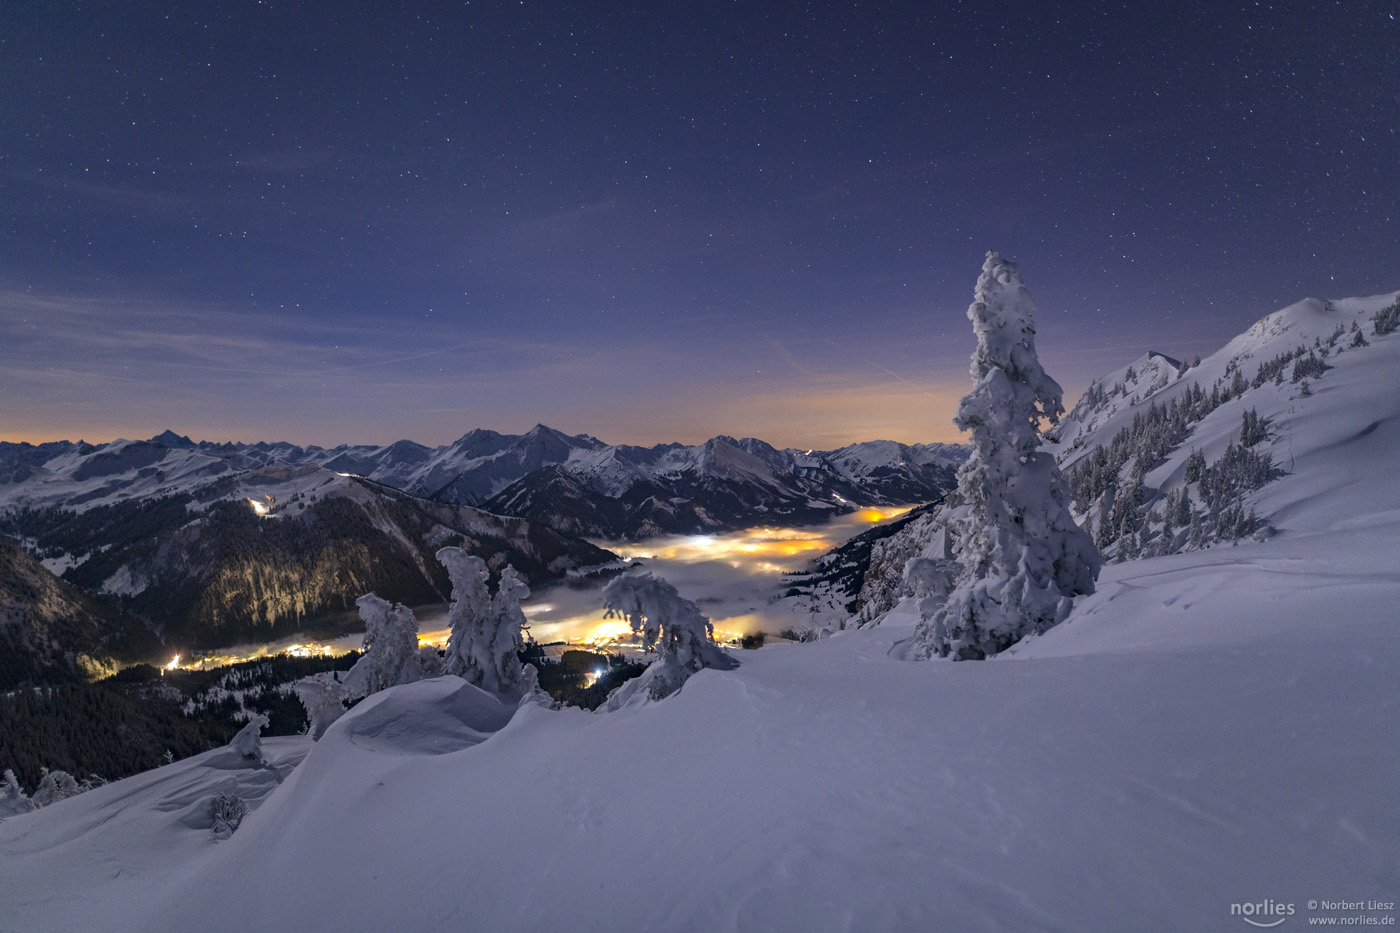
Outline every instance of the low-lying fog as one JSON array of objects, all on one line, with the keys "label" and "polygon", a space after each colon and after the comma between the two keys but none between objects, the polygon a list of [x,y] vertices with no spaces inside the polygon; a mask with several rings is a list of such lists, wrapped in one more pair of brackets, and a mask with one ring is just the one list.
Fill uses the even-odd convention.
[{"label": "low-lying fog", "polygon": [[[776,634],[794,625],[794,615],[770,604],[783,592],[783,574],[805,568],[811,560],[872,526],[896,518],[909,508],[863,509],[820,525],[795,528],[757,527],[721,534],[660,537],[641,542],[595,542],[673,584],[683,596],[694,601],[714,625],[717,641],[757,632]],[[600,595],[606,580],[543,585],[523,603],[533,639],[541,643],[568,642],[604,645],[628,631],[625,621],[605,618]],[[210,653],[201,660],[208,665],[289,651],[296,653],[340,653],[361,647],[362,632],[313,643],[295,636],[256,646],[243,646]],[[448,635],[448,603],[414,606],[419,625],[421,643],[445,645]]]}]

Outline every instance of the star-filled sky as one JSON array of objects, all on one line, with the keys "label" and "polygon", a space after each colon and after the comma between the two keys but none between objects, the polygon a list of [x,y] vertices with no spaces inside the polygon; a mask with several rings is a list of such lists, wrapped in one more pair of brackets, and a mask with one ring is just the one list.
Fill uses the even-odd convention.
[{"label": "star-filled sky", "polygon": [[537,422],[618,442],[698,441],[720,432],[821,449],[861,439],[957,440],[951,413],[967,387],[972,335],[965,313],[986,250],[1016,259],[1038,305],[1040,357],[1073,399],[1091,380],[1152,348],[1181,357],[1208,353],[1263,315],[1302,298],[1379,294],[1400,286],[1400,0],[1175,3],[925,2],[282,2],[16,2],[0,8],[0,440],[145,438],[167,428],[205,440],[442,444],[477,426],[518,433]]}]

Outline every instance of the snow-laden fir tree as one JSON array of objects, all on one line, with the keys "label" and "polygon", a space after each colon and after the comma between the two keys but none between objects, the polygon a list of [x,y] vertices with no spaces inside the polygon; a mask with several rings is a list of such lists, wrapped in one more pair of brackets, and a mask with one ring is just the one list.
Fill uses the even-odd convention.
[{"label": "snow-laden fir tree", "polygon": [[38,806],[24,793],[12,769],[5,769],[0,780],[0,819],[13,815],[30,812]]},{"label": "snow-laden fir tree", "polygon": [[211,833],[215,839],[225,839],[232,835],[239,827],[249,811],[246,801],[237,795],[230,793],[220,793],[213,796],[210,803]]},{"label": "snow-laden fir tree", "polygon": [[519,603],[530,594],[522,576],[509,565],[502,571],[494,598],[487,589],[488,571],[484,561],[455,547],[439,549],[436,556],[446,569],[453,586],[453,601],[449,613],[450,631],[445,669],[486,690],[498,693],[528,692],[533,681],[519,661],[518,653],[525,645],[526,619]]},{"label": "snow-laden fir tree", "polygon": [[[314,740],[319,740],[332,723],[344,715],[346,702],[401,684],[422,680],[423,668],[418,641],[418,623],[411,609],[401,604],[393,604],[371,593],[360,596],[356,603],[366,630],[363,641],[364,653],[351,669],[342,676],[335,672],[324,672],[295,681],[292,689],[307,712],[310,722],[308,731]],[[237,743],[250,729],[246,728],[233,740]]]},{"label": "snow-laden fir tree", "polygon": [[319,740],[330,726],[346,712],[345,702],[351,698],[341,681],[338,672],[328,671],[300,679],[293,684],[293,691],[305,709],[309,719],[308,733],[313,740]]},{"label": "snow-laden fir tree", "polygon": [[489,644],[490,670],[485,673],[482,684],[484,689],[500,692],[518,690],[524,685],[523,668],[518,655],[525,646],[525,636],[529,626],[520,603],[530,595],[529,588],[523,577],[511,565],[507,565],[501,572],[490,608],[494,631]]},{"label": "snow-laden fir tree", "polygon": [[483,620],[490,613],[491,597],[488,589],[489,571],[483,560],[456,547],[444,547],[436,552],[436,558],[447,571],[452,587],[452,601],[449,613],[450,630],[446,653],[446,673],[467,677],[474,664],[475,653],[474,645]]},{"label": "snow-laden fir tree", "polygon": [[349,697],[368,695],[396,685],[420,680],[422,675],[419,656],[417,619],[407,606],[391,603],[370,592],[355,601],[366,628],[363,642],[364,654],[345,676],[343,683]]},{"label": "snow-laden fir tree", "polygon": [[609,695],[605,708],[610,711],[621,708],[634,698],[661,699],[678,691],[690,676],[703,668],[732,669],[736,663],[714,642],[712,625],[693,602],[682,597],[670,583],[649,573],[619,575],[604,588],[603,596],[608,618],[620,617],[626,620],[634,633],[640,636],[645,650],[657,652],[658,657],[642,675],[622,685]]},{"label": "snow-laden fir tree", "polygon": [[92,784],[82,785],[67,771],[42,768],[40,782],[36,789],[32,799],[35,807],[43,807],[80,794],[91,788]]},{"label": "snow-laden fir tree", "polygon": [[1050,453],[1040,451],[1040,421],[1056,423],[1063,411],[1061,387],[1043,371],[1034,346],[1033,303],[1014,264],[989,251],[968,314],[978,341],[971,368],[974,388],[960,403],[954,423],[971,434],[973,452],[959,471],[959,491],[969,509],[955,540],[955,555],[963,567],[956,586],[942,606],[920,624],[915,637],[915,655],[978,659],[997,654],[1031,632],[1042,632],[1066,618],[1073,596],[1093,592],[1101,560],[1092,538],[1072,520],[1066,484]]},{"label": "snow-laden fir tree", "polygon": [[234,737],[229,744],[240,756],[262,762],[263,758],[261,742],[261,732],[269,723],[268,716],[261,714],[253,714],[247,723]]}]

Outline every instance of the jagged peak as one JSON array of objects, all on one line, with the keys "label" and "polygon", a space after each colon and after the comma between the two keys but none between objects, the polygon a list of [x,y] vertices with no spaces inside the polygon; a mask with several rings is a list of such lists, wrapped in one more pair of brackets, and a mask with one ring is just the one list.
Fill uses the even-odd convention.
[{"label": "jagged peak", "polygon": [[148,443],[157,444],[168,447],[193,448],[197,446],[188,436],[179,435],[169,428],[161,433],[149,439]]}]

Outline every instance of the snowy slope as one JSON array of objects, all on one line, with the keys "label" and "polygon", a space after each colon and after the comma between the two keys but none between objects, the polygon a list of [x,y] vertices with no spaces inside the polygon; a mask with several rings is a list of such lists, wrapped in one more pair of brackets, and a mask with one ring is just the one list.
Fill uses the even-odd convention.
[{"label": "snowy slope", "polygon": [[[900,662],[890,653],[914,628],[907,602],[876,627],[741,654],[735,671],[702,671],[671,699],[606,715],[526,706],[508,720],[451,677],[393,689],[346,714],[228,840],[215,843],[186,807],[193,779],[181,763],[0,823],[0,916],[17,930],[477,929],[1234,931],[1251,928],[1232,906],[1270,901],[1294,907],[1284,930],[1317,918],[1395,920],[1395,908],[1344,912],[1308,907],[1309,900],[1399,901],[1400,668],[1400,483],[1400,334],[1371,337],[1370,345],[1334,351],[1308,394],[1287,379],[1250,388],[1194,425],[1193,444],[1225,446],[1247,407],[1268,418],[1268,446],[1285,473],[1248,496],[1278,532],[1270,538],[1105,566],[1095,595],[1081,598],[1067,622],[984,663]],[[1389,303],[1388,297],[1287,308],[1152,395],[1184,391],[1184,380],[1250,378],[1261,362]],[[1082,457],[1136,414],[1129,392],[1100,407],[1094,432],[1066,430],[1064,449]],[[1174,451],[1146,479],[1168,486],[1186,453]]]},{"label": "snowy slope", "polygon": [[[1189,367],[1154,351],[1092,383],[1072,410],[1049,435],[1049,445],[1067,476],[1081,523],[1098,531],[1099,544],[1110,561],[1226,544],[1233,538],[1310,531],[1366,520],[1376,509],[1373,491],[1394,473],[1400,452],[1400,332],[1377,334],[1374,317],[1398,298],[1389,294],[1333,301],[1304,300],[1265,317],[1215,353]],[[903,562],[912,554],[944,558],[944,521],[935,514],[875,547],[860,599],[863,623],[890,608],[901,583]],[[1238,453],[1242,445],[1272,468],[1265,482],[1245,484],[1229,498],[1241,515],[1255,516],[1255,527],[1231,533],[1207,503],[1200,480],[1189,480],[1189,458],[1197,453],[1208,466],[1217,467],[1232,447]],[[1121,444],[1143,422],[1175,406],[1205,413],[1186,421],[1180,437],[1145,463],[1140,490],[1133,487],[1142,440]],[[1132,516],[1138,539],[1131,550],[1117,533],[1103,534],[1106,517],[1119,517],[1115,495],[1124,491],[1142,496]],[[1181,496],[1202,527],[1199,541],[1183,522],[1168,530],[1163,520],[1172,496]],[[1122,445],[1120,459],[1109,459],[1109,486],[1081,481],[1100,455]],[[1264,427],[1263,437],[1244,446],[1242,435],[1245,415],[1256,415]],[[1326,369],[1295,381],[1294,367],[1315,357]]]},{"label": "snowy slope", "polygon": [[190,780],[184,762],[0,824],[0,904],[16,930],[499,929],[815,930],[1241,930],[1230,904],[1271,898],[1304,908],[1307,898],[1343,891],[1391,899],[1400,865],[1400,813],[1391,804],[1400,767],[1400,647],[1390,610],[1400,595],[1394,523],[1113,566],[1072,621],[996,660],[979,664],[895,662],[887,650],[910,630],[908,617],[813,644],[744,652],[738,671],[701,673],[671,700],[606,716],[528,707],[483,743],[468,747],[451,677],[396,690],[343,719],[228,841],[218,842],[173,802]]},{"label": "snowy slope", "polygon": [[[1396,373],[1400,373],[1400,333],[1376,334],[1372,317],[1395,299],[1392,295],[1328,302],[1307,300],[1269,315],[1192,369],[1175,375],[1170,367],[1137,366],[1136,381],[1117,374],[1095,384],[1057,432],[1059,457],[1079,502],[1101,524],[1113,501],[1114,490],[1090,503],[1081,494],[1098,487],[1076,480],[1075,474],[1093,465],[1095,448],[1110,446],[1141,418],[1188,401],[1190,393],[1223,399],[1192,423],[1178,444],[1148,464],[1143,480],[1146,519],[1160,523],[1169,494],[1189,495],[1192,509],[1205,515],[1203,484],[1192,481],[1189,457],[1198,451],[1204,464],[1214,465],[1244,449],[1272,464],[1271,477],[1261,484],[1250,482],[1235,497],[1240,507],[1258,516],[1264,533],[1343,522],[1371,510],[1366,488],[1378,482],[1377,464],[1393,460],[1400,449],[1400,403],[1397,399]],[[1165,534],[1139,522],[1141,538],[1149,550],[1181,550],[1185,532],[1177,532],[1175,545],[1167,546]],[[1131,457],[1119,470],[1115,483],[1119,492],[1129,489],[1138,457]],[[1244,418],[1257,415],[1263,426],[1262,439],[1244,441]],[[1124,557],[1121,540],[1112,553]],[[1303,376],[1303,364],[1311,364],[1312,372]]]},{"label": "snowy slope", "polygon": [[[1370,339],[1372,315],[1398,298],[1394,293],[1371,297],[1326,301],[1307,299],[1269,315],[1192,368],[1181,370],[1175,360],[1153,352],[1091,384],[1074,408],[1051,433],[1052,446],[1063,469],[1073,465],[1092,446],[1109,441],[1115,433],[1130,424],[1134,416],[1152,404],[1166,405],[1197,384],[1208,393],[1213,386],[1229,386],[1237,369],[1245,383],[1252,383],[1262,364],[1294,349],[1324,344],[1341,328],[1343,333],[1331,349],[1327,362],[1334,366],[1377,354],[1376,346],[1349,348],[1353,323]],[[1285,392],[1274,392],[1275,403],[1297,396],[1297,385],[1289,380],[1290,365],[1284,371]],[[1272,383],[1250,388],[1260,400]],[[1394,344],[1393,336],[1379,338],[1382,344]],[[1238,421],[1239,407],[1231,412]]]}]

